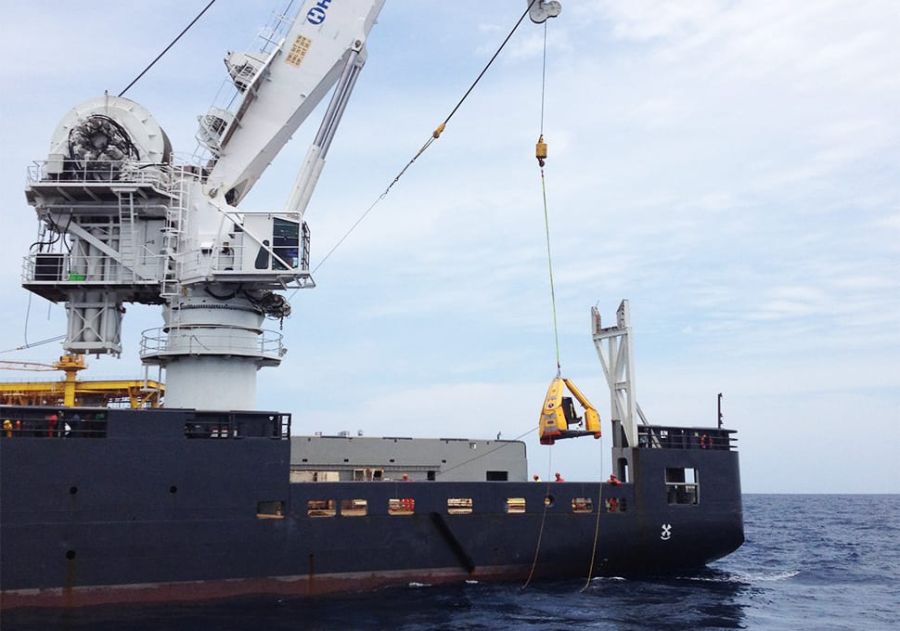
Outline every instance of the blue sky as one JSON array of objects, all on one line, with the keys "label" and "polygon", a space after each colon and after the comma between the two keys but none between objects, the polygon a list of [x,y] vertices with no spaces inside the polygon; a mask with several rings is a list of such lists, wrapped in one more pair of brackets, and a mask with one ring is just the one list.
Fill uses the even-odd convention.
[{"label": "blue sky", "polygon": [[[726,425],[739,430],[744,489],[753,492],[900,492],[900,179],[896,176],[900,145],[900,10],[892,0],[800,3],[700,0],[692,2],[563,2],[563,15],[550,25],[545,133],[550,146],[547,180],[557,285],[563,370],[594,399],[608,432],[608,392],[590,337],[589,308],[595,304],[610,318],[622,297],[631,299],[636,335],[638,398],[653,423],[713,424],[716,392],[725,392]],[[282,367],[259,372],[259,405],[295,412],[295,432],[363,430],[369,435],[512,437],[535,425],[546,386],[555,372],[539,178],[532,150],[539,124],[541,29],[526,23],[439,140],[317,274],[318,288],[298,294],[284,331],[290,351]],[[524,2],[389,0],[369,40],[370,55],[307,215],[312,231],[314,264],[373,200],[449,111],[523,9]],[[107,90],[118,93],[205,2],[5,2],[1,48],[4,53],[0,193],[7,224],[0,279],[6,289],[0,350],[23,343],[27,296],[18,286],[22,258],[37,229],[22,191],[26,164],[45,157],[53,128],[70,106]],[[151,109],[181,152],[192,152],[196,116],[207,109],[224,77],[223,52],[248,47],[275,2],[223,0],[127,95]],[[609,466],[608,439],[560,442],[550,453],[530,437],[529,455],[535,471],[560,470],[569,478],[599,478]],[[269,169],[244,204],[250,210],[282,208],[317,122],[310,120]],[[86,376],[139,375],[139,332],[162,322],[157,309],[131,306],[125,320],[125,353],[121,360],[93,360]],[[31,340],[63,332],[64,310],[34,298],[27,331]],[[48,361],[60,350],[46,345],[4,357]]]}]

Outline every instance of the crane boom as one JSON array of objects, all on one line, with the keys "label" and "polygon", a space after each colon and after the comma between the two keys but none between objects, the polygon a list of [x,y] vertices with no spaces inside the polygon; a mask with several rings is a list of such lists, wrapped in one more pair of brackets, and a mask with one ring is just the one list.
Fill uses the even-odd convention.
[{"label": "crane boom", "polygon": [[[268,165],[333,86],[343,77],[355,74],[365,61],[365,42],[385,0],[355,0],[351,2],[333,2],[329,0],[307,0],[299,11],[286,36],[257,68],[253,80],[242,86],[243,95],[235,112],[227,121],[217,149],[218,158],[207,180],[207,189],[213,196],[224,195],[228,205],[235,206],[247,194]],[[342,112],[348,93],[344,91],[338,103],[328,109]],[[333,131],[334,119],[328,123]]]}]

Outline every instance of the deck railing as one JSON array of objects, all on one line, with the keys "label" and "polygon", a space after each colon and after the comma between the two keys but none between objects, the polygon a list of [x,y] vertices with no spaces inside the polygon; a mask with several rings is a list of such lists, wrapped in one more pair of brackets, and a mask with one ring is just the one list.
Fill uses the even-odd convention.
[{"label": "deck railing", "polygon": [[167,164],[128,161],[90,161],[82,162],[70,160],[64,160],[61,165],[47,161],[36,161],[27,168],[26,183],[31,186],[52,183],[71,185],[76,184],[94,185],[103,183],[124,184],[133,184],[150,187],[164,193],[170,185],[173,169],[179,169]]},{"label": "deck railing", "polygon": [[736,446],[735,430],[716,428],[692,428],[668,426],[642,425],[638,427],[638,447],[645,448],[692,449],[709,450],[733,450]]},{"label": "deck railing", "polygon": [[107,434],[107,418],[104,412],[92,412],[81,414],[68,409],[57,411],[42,409],[30,409],[26,407],[2,408],[0,423],[0,438],[12,439],[17,438],[105,438]]},{"label": "deck railing", "polygon": [[185,437],[193,439],[220,439],[258,437],[274,438],[287,440],[290,436],[291,415],[279,413],[271,414],[208,413],[198,415],[185,421],[184,428]]}]

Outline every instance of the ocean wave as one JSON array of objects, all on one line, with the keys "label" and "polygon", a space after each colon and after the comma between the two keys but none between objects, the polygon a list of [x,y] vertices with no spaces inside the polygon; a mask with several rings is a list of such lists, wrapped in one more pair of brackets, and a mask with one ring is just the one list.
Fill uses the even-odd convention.
[{"label": "ocean wave", "polygon": [[596,577],[591,579],[591,582],[600,581],[626,581],[627,579],[623,577],[618,576],[614,576],[606,577],[600,576],[602,577]]},{"label": "ocean wave", "polygon": [[716,576],[682,576],[676,577],[680,580],[721,583],[744,583],[777,582],[787,580],[796,576],[801,572],[798,570],[771,573],[757,574],[746,574],[738,573]]},{"label": "ocean wave", "polygon": [[425,588],[430,587],[433,585],[426,583],[414,582],[410,582],[408,585],[409,588]]}]

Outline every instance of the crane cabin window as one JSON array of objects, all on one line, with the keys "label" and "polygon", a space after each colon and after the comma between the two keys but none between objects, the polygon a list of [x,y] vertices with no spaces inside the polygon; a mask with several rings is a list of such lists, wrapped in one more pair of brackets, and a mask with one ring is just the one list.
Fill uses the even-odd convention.
[{"label": "crane cabin window", "polygon": [[288,266],[292,269],[299,268],[300,259],[299,223],[279,218],[273,218],[273,252],[278,258],[273,260],[272,267],[277,270],[285,270]]}]

